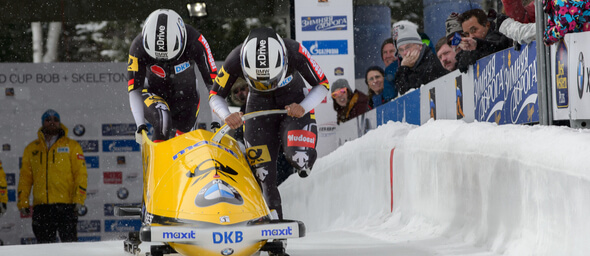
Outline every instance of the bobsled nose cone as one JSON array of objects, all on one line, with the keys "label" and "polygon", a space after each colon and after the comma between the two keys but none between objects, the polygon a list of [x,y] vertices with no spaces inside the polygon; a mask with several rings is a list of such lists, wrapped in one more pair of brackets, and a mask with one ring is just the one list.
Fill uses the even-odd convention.
[{"label": "bobsled nose cone", "polygon": [[298,169],[297,171],[299,176],[302,178],[308,177],[308,176],[311,171],[311,169]]}]

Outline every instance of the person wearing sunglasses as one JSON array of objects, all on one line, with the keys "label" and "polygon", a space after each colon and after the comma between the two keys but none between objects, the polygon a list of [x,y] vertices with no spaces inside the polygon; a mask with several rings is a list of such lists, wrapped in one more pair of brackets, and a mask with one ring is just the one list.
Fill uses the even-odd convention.
[{"label": "person wearing sunglasses", "polygon": [[[82,148],[78,142],[68,137],[68,129],[61,122],[60,116],[55,110],[49,109],[41,117],[42,126],[37,133],[38,138],[26,147],[23,154],[18,186],[18,200],[17,205],[22,217],[27,217],[31,215],[30,206],[33,205],[32,224],[33,232],[38,243],[52,243],[57,241],[58,234],[61,242],[74,242],[78,241],[77,233],[78,211],[83,208],[86,197],[87,179],[87,170]],[[31,189],[33,196],[31,203],[30,199]]]},{"label": "person wearing sunglasses", "polygon": [[333,107],[337,114],[337,124],[343,123],[360,115],[364,113],[370,109],[368,104],[370,98],[362,92],[355,89],[353,93],[348,82],[346,79],[337,79],[331,86],[331,93],[333,101]]}]

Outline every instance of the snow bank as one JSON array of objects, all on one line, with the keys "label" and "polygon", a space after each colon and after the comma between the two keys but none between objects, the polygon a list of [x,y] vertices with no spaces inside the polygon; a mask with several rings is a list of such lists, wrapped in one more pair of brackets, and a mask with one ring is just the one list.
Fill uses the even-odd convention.
[{"label": "snow bank", "polygon": [[347,143],[330,154],[318,160],[310,177],[303,179],[293,175],[281,187],[285,217],[304,221],[310,232],[321,230],[340,229],[360,230],[366,227],[376,238],[397,241],[409,236],[427,239],[442,237],[450,238],[505,255],[583,255],[590,251],[590,224],[586,221],[590,213],[590,158],[585,155],[590,149],[590,132],[560,127],[498,125],[487,123],[469,123],[442,120],[430,122],[420,127],[390,122],[368,133],[361,138]]}]

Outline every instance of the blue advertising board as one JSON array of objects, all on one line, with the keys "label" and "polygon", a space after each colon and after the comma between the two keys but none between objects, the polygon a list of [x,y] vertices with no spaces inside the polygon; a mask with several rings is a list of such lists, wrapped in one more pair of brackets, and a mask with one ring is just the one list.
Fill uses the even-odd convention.
[{"label": "blue advertising board", "polygon": [[475,120],[486,122],[495,122],[498,124],[518,124],[535,123],[539,121],[538,107],[536,53],[536,41],[528,45],[522,45],[521,50],[517,51],[513,48],[506,49],[478,60],[474,68]]},{"label": "blue advertising board", "polygon": [[410,124],[420,125],[420,90],[413,90],[389,102],[382,105],[378,106],[376,110],[377,120],[377,124],[378,126],[386,123],[390,121],[406,122]]},{"label": "blue advertising board", "polygon": [[320,31],[341,30],[347,30],[347,23],[348,25],[347,16],[302,16],[301,21],[302,31]]},{"label": "blue advertising board", "polygon": [[348,54],[348,40],[320,40],[306,41],[302,41],[302,45],[309,51],[311,55],[344,55]]},{"label": "blue advertising board", "polygon": [[103,152],[139,152],[140,150],[140,145],[134,140],[103,140]]}]

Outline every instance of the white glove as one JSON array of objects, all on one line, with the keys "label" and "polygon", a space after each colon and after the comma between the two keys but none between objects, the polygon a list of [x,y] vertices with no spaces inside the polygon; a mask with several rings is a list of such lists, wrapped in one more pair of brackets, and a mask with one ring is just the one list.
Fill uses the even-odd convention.
[{"label": "white glove", "polygon": [[148,132],[147,126],[144,124],[140,124],[142,125],[139,125],[135,134],[135,139],[137,143],[141,145],[143,143],[142,134],[142,130],[146,130],[144,131]]}]

